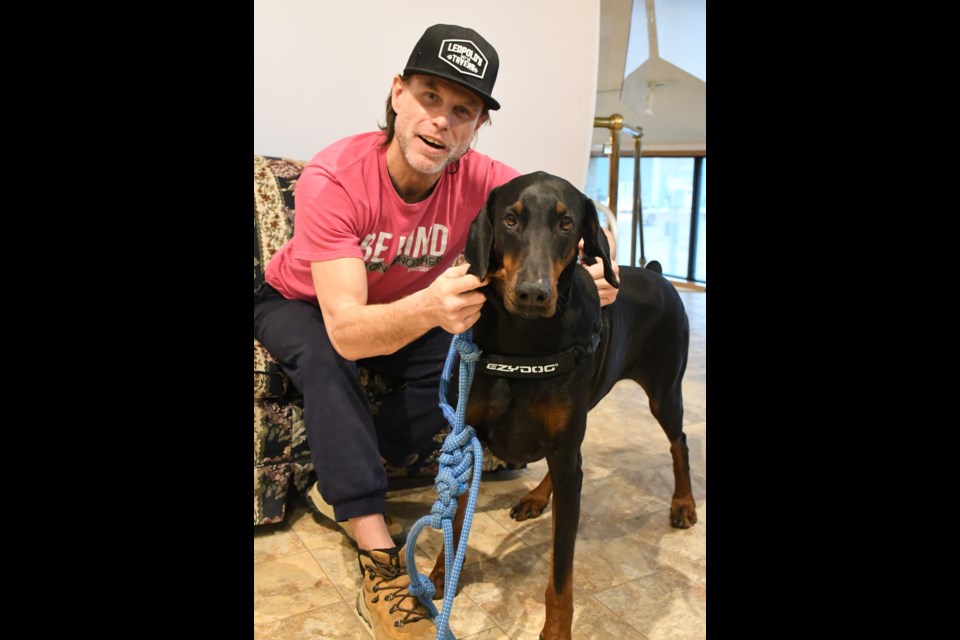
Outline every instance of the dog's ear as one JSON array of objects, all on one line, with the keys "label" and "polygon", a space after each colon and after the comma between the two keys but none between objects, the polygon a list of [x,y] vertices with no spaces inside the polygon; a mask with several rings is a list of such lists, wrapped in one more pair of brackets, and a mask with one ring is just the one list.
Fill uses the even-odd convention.
[{"label": "dog's ear", "polygon": [[587,256],[601,259],[604,267],[604,279],[615,288],[619,288],[619,282],[613,270],[610,258],[609,244],[604,231],[600,228],[598,216],[594,202],[584,195],[584,220],[582,237],[584,242],[583,252]]},{"label": "dog's ear", "polygon": [[466,245],[464,251],[464,255],[470,266],[467,273],[475,275],[481,280],[485,279],[490,267],[490,262],[493,245],[493,224],[495,196],[500,187],[490,190],[487,201],[471,224],[468,233]]}]

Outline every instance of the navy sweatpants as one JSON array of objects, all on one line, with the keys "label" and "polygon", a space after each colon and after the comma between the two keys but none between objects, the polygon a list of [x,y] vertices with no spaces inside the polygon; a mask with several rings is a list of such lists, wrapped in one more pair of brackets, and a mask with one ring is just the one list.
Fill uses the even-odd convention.
[{"label": "navy sweatpants", "polygon": [[[254,296],[254,335],[268,350],[304,397],[304,418],[311,455],[322,498],[333,506],[337,520],[384,511],[387,482],[380,455],[393,465],[400,465],[408,455],[424,446],[447,423],[438,405],[439,381],[452,336],[438,327],[393,354],[349,361],[340,356],[330,343],[321,312],[317,306],[303,301],[287,299],[266,283]],[[386,396],[376,419],[371,414],[365,392],[358,380],[357,364],[379,374],[404,380],[406,384]]]}]

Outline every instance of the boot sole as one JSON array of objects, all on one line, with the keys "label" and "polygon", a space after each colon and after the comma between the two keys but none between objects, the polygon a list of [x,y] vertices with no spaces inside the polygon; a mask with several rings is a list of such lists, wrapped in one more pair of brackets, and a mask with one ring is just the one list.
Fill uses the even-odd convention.
[{"label": "boot sole", "polygon": [[374,632],[372,627],[372,623],[364,615],[365,611],[368,617],[369,613],[366,609],[365,603],[362,598],[362,592],[357,595],[355,603],[355,613],[362,623],[371,638],[375,638]]}]

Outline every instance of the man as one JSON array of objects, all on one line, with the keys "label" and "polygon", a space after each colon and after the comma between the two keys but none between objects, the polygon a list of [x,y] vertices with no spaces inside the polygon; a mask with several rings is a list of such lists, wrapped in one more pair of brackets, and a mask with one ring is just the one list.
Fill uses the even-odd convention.
[{"label": "man", "polygon": [[[297,185],[294,237],[274,255],[266,269],[266,285],[254,295],[255,336],[268,349],[304,396],[304,417],[321,499],[332,506],[336,521],[348,521],[358,548],[363,581],[356,610],[378,638],[435,638],[436,630],[425,609],[407,590],[403,550],[396,546],[383,516],[387,483],[382,461],[399,464],[446,425],[438,404],[439,381],[452,334],[461,333],[477,322],[485,295],[475,290],[489,283],[466,273],[468,265],[450,266],[463,249],[470,223],[485,202],[489,191],[518,175],[518,171],[469,149],[478,130],[501,105],[491,96],[499,65],[497,51],[474,30],[452,25],[434,25],[426,30],[410,56],[402,75],[394,77],[386,106],[386,125],[377,132],[348,137],[319,152],[304,170]],[[357,363],[374,372],[405,380],[405,385],[387,397],[376,418],[372,417],[357,377]],[[601,263],[591,269],[605,305],[617,294],[604,280]]]}]

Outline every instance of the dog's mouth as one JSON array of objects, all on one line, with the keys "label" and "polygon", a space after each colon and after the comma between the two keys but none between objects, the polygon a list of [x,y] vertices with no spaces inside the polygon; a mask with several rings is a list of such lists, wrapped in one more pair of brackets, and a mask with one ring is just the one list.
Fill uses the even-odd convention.
[{"label": "dog's mouth", "polygon": [[417,135],[425,144],[434,149],[441,150],[445,150],[446,146],[440,141],[423,135]]},{"label": "dog's mouth", "polygon": [[542,307],[532,308],[528,308],[520,306],[512,310],[510,309],[510,305],[505,305],[510,312],[525,319],[531,319],[548,318],[553,316],[557,309],[555,305],[546,308]]}]

